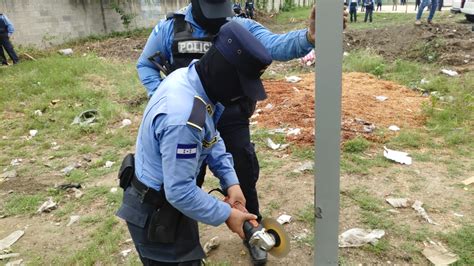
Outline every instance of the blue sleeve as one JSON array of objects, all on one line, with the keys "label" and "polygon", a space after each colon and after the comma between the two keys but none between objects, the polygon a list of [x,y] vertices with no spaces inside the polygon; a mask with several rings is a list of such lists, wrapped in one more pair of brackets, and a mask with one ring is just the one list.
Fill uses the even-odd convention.
[{"label": "blue sleeve", "polygon": [[157,135],[159,139],[163,163],[163,176],[165,192],[167,200],[177,209],[187,216],[195,220],[208,224],[216,226],[221,224],[227,220],[231,212],[230,206],[208,194],[201,189],[196,185],[196,177],[198,169],[198,159],[202,151],[202,139],[201,132],[188,126],[182,125],[170,126]]},{"label": "blue sleeve", "polygon": [[14,27],[13,25],[6,15],[3,15],[5,23],[7,27],[8,34],[10,35],[14,33]]},{"label": "blue sleeve", "polygon": [[222,190],[226,191],[228,187],[239,183],[236,173],[233,167],[233,162],[232,155],[226,152],[225,145],[220,135],[217,136],[218,140],[217,143],[212,146],[211,151],[207,158],[207,163],[210,169],[216,177],[220,178],[220,183]]},{"label": "blue sleeve", "polygon": [[233,19],[249,30],[265,47],[271,55],[274,60],[283,61],[287,61],[293,59],[302,57],[309,53],[314,47],[307,39],[306,35],[307,33],[307,29],[293,31],[283,34],[274,34],[260,24],[250,19],[234,17]]},{"label": "blue sleeve", "polygon": [[145,87],[149,96],[151,96],[157,88],[163,79],[160,74],[160,71],[147,59],[152,56],[157,52],[160,51],[168,61],[170,60],[171,54],[171,47],[173,32],[173,20],[169,19],[170,20],[162,20],[153,30],[149,37],[141,55],[140,56],[137,63],[137,70],[140,80]]}]

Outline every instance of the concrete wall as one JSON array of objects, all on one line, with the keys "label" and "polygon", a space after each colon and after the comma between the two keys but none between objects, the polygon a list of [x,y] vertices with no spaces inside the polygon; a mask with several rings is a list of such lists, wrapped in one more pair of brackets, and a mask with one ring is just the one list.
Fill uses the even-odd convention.
[{"label": "concrete wall", "polygon": [[[152,27],[169,12],[174,11],[186,6],[190,0],[0,0],[0,12],[6,14],[15,26],[14,43],[16,45],[44,47],[65,42],[70,39],[108,33],[115,31],[123,31],[124,29],[120,16],[111,5],[118,2],[127,14],[136,14],[129,28]],[[284,0],[255,0],[257,8],[260,1],[264,3],[268,12],[277,12],[284,5]],[[293,0],[297,6],[313,4],[314,0]],[[246,0],[241,0],[243,4]]]},{"label": "concrete wall", "polygon": [[[83,37],[95,34],[101,34],[124,30],[120,16],[112,7],[112,3],[116,3],[118,0],[0,0],[0,11],[6,14],[14,25],[16,31],[14,35],[14,40],[15,44],[39,46],[42,47],[60,43],[72,38]],[[118,1],[126,12],[136,14],[130,26],[131,28],[142,27],[152,27],[169,12],[178,9],[187,5],[188,0],[123,0]]]}]

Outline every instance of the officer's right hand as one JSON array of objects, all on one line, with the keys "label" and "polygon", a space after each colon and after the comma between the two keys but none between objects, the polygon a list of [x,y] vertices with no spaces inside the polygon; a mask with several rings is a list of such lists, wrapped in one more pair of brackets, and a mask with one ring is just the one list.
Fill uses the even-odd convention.
[{"label": "officer's right hand", "polygon": [[245,237],[243,230],[243,226],[244,222],[248,220],[257,219],[257,216],[253,214],[247,213],[245,213],[234,208],[231,208],[231,213],[228,219],[226,220],[226,224],[229,229],[233,232],[238,234],[240,238],[244,239]]}]

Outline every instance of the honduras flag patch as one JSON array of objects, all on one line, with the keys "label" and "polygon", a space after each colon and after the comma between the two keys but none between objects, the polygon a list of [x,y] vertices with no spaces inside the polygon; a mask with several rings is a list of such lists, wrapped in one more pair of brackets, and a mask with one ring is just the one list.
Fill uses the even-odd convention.
[{"label": "honduras flag patch", "polygon": [[197,144],[179,144],[177,145],[176,158],[179,159],[187,159],[196,158],[197,150]]}]

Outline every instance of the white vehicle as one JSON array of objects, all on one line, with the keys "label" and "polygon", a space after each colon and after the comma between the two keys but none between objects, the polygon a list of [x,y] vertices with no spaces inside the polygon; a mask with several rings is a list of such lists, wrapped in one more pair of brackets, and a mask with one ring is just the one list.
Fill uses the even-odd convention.
[{"label": "white vehicle", "polygon": [[463,7],[460,10],[465,16],[468,21],[473,22],[474,22],[474,0],[466,0]]},{"label": "white vehicle", "polygon": [[466,0],[453,0],[452,5],[451,12],[454,13],[460,13],[461,11],[461,9],[464,5]]}]

